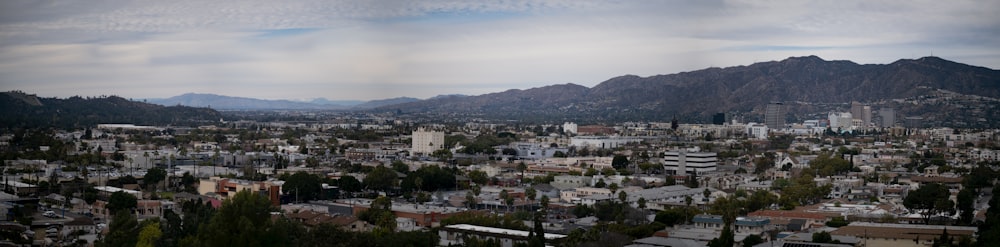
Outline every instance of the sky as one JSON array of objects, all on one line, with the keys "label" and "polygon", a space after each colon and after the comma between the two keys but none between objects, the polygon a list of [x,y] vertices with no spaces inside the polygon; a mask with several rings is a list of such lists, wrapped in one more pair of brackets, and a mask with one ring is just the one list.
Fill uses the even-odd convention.
[{"label": "sky", "polygon": [[864,64],[878,64],[933,55],[954,61],[996,69],[1000,66],[1000,1],[929,0],[901,1],[781,1],[704,0],[692,1],[529,1],[507,0],[485,1],[347,1],[323,0],[285,1],[261,0],[227,1],[192,0],[148,1],[4,0],[0,2],[0,91],[18,90],[45,97],[117,95],[128,98],[164,98],[192,92],[267,99],[305,100],[322,97],[332,100],[365,100],[405,97],[427,98],[443,94],[475,95],[556,84],[572,83],[591,87],[613,77],[629,74],[643,76],[678,73],[712,67],[729,67],[815,54],[826,60],[849,60]]}]

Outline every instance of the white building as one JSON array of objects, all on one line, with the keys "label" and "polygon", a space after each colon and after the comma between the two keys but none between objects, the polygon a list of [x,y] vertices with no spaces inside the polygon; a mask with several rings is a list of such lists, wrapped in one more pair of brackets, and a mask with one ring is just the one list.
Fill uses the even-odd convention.
[{"label": "white building", "polygon": [[562,127],[563,127],[563,132],[567,134],[574,134],[578,133],[577,129],[578,125],[575,123],[569,122],[565,122]]},{"label": "white building", "polygon": [[672,151],[664,152],[664,157],[663,159],[665,172],[680,175],[686,175],[688,171],[696,172],[698,174],[711,171],[716,171],[717,167],[717,154],[713,152],[688,152],[685,150],[680,150],[676,151]]},{"label": "white building", "polygon": [[749,123],[748,125],[747,123],[747,133],[751,138],[758,139],[767,139],[768,135],[768,128],[766,125],[762,124],[753,123]]},{"label": "white building", "polygon": [[414,153],[430,154],[437,150],[444,148],[444,132],[436,131],[427,131],[423,129],[418,129],[412,133],[412,141],[411,152]]},{"label": "white building", "polygon": [[845,112],[835,112],[828,115],[830,123],[830,127],[832,130],[836,130],[839,128],[846,130],[850,129],[853,124],[853,118],[851,113]]},{"label": "white building", "polygon": [[640,142],[640,139],[636,138],[615,136],[579,136],[571,138],[571,146],[580,147],[602,148],[609,149],[616,148],[624,145],[630,143]]}]

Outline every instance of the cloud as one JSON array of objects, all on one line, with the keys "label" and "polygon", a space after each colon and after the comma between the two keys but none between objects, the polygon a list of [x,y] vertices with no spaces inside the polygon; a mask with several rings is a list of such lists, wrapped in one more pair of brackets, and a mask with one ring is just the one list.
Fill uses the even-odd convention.
[{"label": "cloud", "polygon": [[713,66],[724,67],[805,55],[864,63],[887,63],[899,59],[933,55],[981,66],[1000,67],[1000,34],[999,3],[971,1],[835,1],[667,1],[663,2],[551,1],[243,1],[236,3],[217,1],[49,1],[0,1],[0,90],[19,90],[54,96],[118,94],[128,97],[167,97],[189,91],[261,98],[297,98],[376,99],[402,96],[421,97],[455,93],[476,94],[570,82],[589,86],[622,74],[652,75],[674,73]]}]

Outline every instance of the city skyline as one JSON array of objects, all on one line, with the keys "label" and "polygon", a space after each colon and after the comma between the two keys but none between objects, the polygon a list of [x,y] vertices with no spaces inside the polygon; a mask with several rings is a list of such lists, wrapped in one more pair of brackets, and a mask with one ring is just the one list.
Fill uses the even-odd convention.
[{"label": "city skyline", "polygon": [[191,92],[266,99],[295,99],[369,100],[402,97],[426,98],[443,94],[479,94],[565,83],[593,86],[612,77],[629,74],[647,76],[779,60],[793,56],[817,55],[824,59],[884,64],[903,58],[934,56],[978,66],[1000,68],[1000,53],[993,44],[1000,43],[999,20],[992,15],[1000,8],[999,3],[966,1],[944,2],[797,2],[684,1],[655,3],[563,1],[457,2],[392,1],[388,2],[318,1],[232,3],[181,1],[155,2],[67,2],[6,1],[0,4],[0,74],[2,91],[20,90],[46,97],[117,95],[130,98],[164,98]]}]

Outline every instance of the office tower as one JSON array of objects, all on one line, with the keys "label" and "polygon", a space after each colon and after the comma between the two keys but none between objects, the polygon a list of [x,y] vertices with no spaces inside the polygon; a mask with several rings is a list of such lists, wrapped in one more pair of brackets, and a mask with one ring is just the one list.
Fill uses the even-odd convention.
[{"label": "office tower", "polygon": [[783,129],[785,124],[785,111],[783,103],[771,103],[766,106],[765,112],[765,124],[768,128],[773,129]]},{"label": "office tower", "polygon": [[715,125],[722,125],[724,124],[726,120],[725,113],[717,113],[713,115],[712,122]]},{"label": "office tower", "polygon": [[895,124],[896,118],[895,112],[893,108],[881,108],[879,111],[878,115],[880,118],[880,126],[883,127],[891,127]]}]

